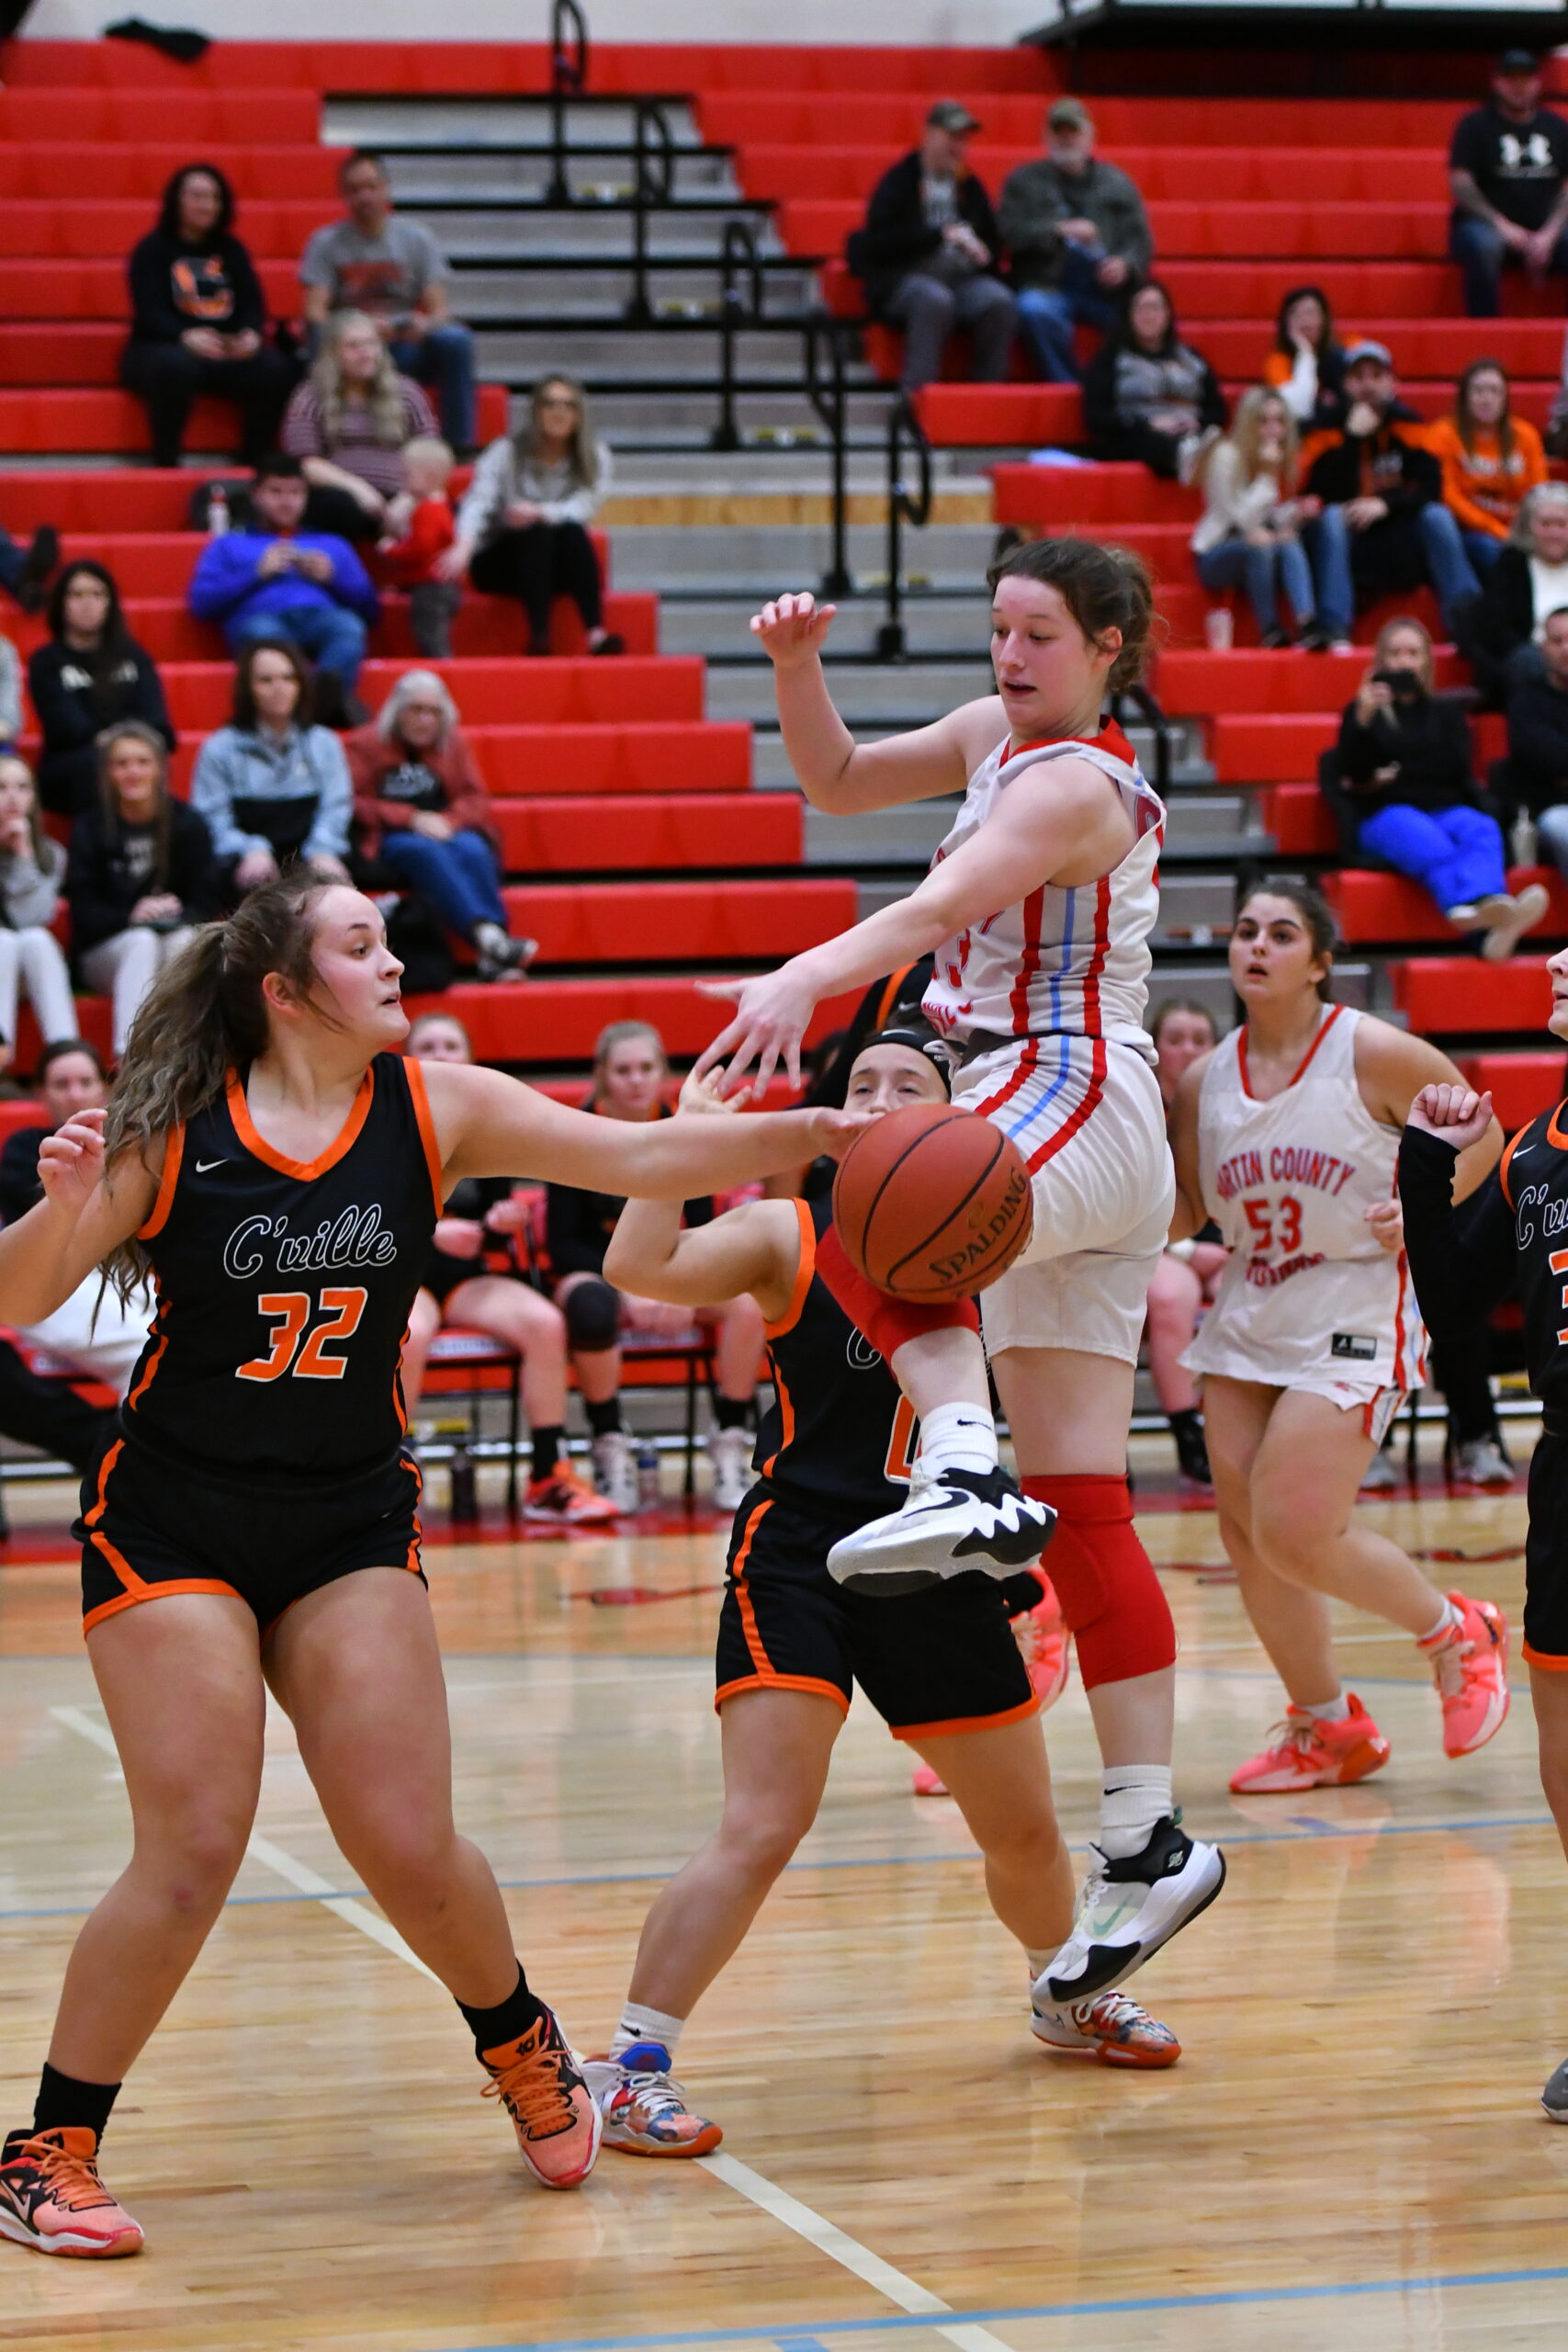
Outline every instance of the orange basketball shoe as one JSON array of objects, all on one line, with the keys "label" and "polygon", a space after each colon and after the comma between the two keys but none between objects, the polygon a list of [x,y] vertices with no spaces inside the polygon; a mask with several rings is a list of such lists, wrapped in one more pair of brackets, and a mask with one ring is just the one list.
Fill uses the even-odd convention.
[{"label": "orange basketball shoe", "polygon": [[523,1516],[527,1520],[548,1521],[566,1526],[604,1526],[615,1522],[620,1514],[614,1499],[594,1490],[563,1457],[548,1476],[529,1481],[523,1503]]},{"label": "orange basketball shoe", "polygon": [[687,2109],[682,2089],[671,2075],[670,2053],[661,2043],[645,2042],[629,2046],[617,2060],[590,2060],[585,2072],[603,2113],[604,2145],[628,2153],[657,2157],[694,2157],[706,2154],[722,2142],[721,2127]]},{"label": "orange basketball shoe", "polygon": [[1364,1779],[1381,1769],[1390,1757],[1390,1746],[1354,1693],[1347,1693],[1350,1713],[1343,1720],[1322,1720],[1292,1705],[1267,1747],[1238,1769],[1228,1782],[1232,1793],[1292,1793],[1321,1786],[1344,1785]]},{"label": "orange basketball shoe", "polygon": [[513,2120],[525,2163],[543,2186],[562,2189],[577,2187],[592,2171],[598,2153],[602,2128],[600,2109],[553,2013],[547,2007],[528,2032],[514,2041],[481,2053],[481,2062],[491,2077],[480,2095],[501,2098]]},{"label": "orange basketball shoe", "polygon": [[1172,2031],[1123,1993],[1111,1990],[1092,1998],[1062,2007],[1052,2003],[1043,1978],[1032,1995],[1031,2027],[1034,2036],[1055,2052],[1092,2058],[1108,2065],[1150,2069],[1168,2067],[1180,2058],[1180,2044]]},{"label": "orange basketball shoe", "polygon": [[137,2254],[144,2245],[141,2228],[104,2187],[96,2168],[97,2133],[87,2127],[65,2127],[31,2134],[19,2131],[9,2134],[0,2154],[0,2234],[46,2254],[109,2259]]},{"label": "orange basketball shoe", "polygon": [[1044,1712],[1056,1702],[1066,1690],[1070,1676],[1071,1641],[1054,1587],[1042,1576],[1043,1593],[1040,1601],[1013,1619],[1013,1629],[1033,1690]]},{"label": "orange basketball shoe", "polygon": [[1451,1758],[1477,1751],[1496,1734],[1507,1715],[1510,1701],[1506,1679],[1507,1623],[1501,1611],[1490,1602],[1475,1600],[1455,1591],[1446,1597],[1460,1612],[1462,1623],[1417,1645],[1429,1659],[1443,1711],[1443,1752]]}]

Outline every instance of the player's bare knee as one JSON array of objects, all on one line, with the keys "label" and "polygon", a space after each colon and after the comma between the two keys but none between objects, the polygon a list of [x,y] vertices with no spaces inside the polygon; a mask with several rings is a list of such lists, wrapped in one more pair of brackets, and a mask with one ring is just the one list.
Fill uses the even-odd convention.
[{"label": "player's bare knee", "polygon": [[718,1835],[727,1864],[740,1872],[750,1883],[771,1883],[786,1868],[814,1820],[817,1807],[793,1792],[781,1792],[773,1803],[761,1804],[754,1801],[727,1806]]},{"label": "player's bare knee", "polygon": [[1252,1546],[1265,1565],[1292,1583],[1316,1589],[1321,1583],[1329,1550],[1344,1529],[1326,1523],[1300,1494],[1255,1494],[1251,1504]]},{"label": "player's bare knee", "polygon": [[[224,1901],[243,1860],[252,1822],[248,1808],[243,1815],[218,1806],[191,1805],[175,1821],[163,1824],[152,1849],[168,1907],[182,1917],[201,1917],[217,1912]],[[147,1847],[138,1838],[139,1860]]]}]

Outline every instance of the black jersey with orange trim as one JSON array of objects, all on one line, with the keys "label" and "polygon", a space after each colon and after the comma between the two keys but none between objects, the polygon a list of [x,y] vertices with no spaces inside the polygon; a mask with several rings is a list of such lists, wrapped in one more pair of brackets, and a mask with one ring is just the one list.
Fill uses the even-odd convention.
[{"label": "black jersey with orange trim", "polygon": [[241,1080],[168,1136],[157,1202],[140,1235],[152,1265],[158,1309],[121,1411],[126,1434],[174,1460],[185,1459],[241,1480],[352,1478],[396,1455],[406,1429],[400,1378],[400,1350],[440,1208],[440,1164],[421,1065],[384,1053],[371,1063],[340,1136],[311,1163],[288,1160],[254,1128]]},{"label": "black jersey with orange trim", "polygon": [[797,1201],[801,1250],[793,1295],[784,1317],[765,1329],[776,1399],[762,1419],[753,1465],[765,1490],[818,1518],[855,1526],[898,1508],[906,1498],[919,1427],[887,1365],[845,1315],[816,1272],[817,1242],[831,1223],[830,1203]]}]

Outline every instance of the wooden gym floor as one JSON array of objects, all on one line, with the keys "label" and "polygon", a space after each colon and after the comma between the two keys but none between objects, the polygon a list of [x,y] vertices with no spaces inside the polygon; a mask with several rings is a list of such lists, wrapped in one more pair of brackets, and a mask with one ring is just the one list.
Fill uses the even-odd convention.
[{"label": "wooden gym floor", "polygon": [[[937,2352],[1307,2351],[1342,2333],[1373,2352],[1561,2346],[1568,2277],[1568,2139],[1536,2105],[1541,2081],[1568,2049],[1567,1873],[1535,1778],[1528,1690],[1493,1746],[1460,1765],[1442,1759],[1434,1697],[1405,1641],[1346,1612],[1346,1667],[1395,1747],[1382,1777],[1307,1799],[1232,1800],[1224,1780],[1281,1710],[1221,1563],[1214,1521],[1143,1478],[1140,1525],[1168,1577],[1182,1639],[1178,1781],[1190,1825],[1226,1845],[1232,1877],[1222,1901],[1135,1983],[1186,2045],[1177,2069],[1146,2076],[1054,2060],[1028,2035],[1020,1956],[988,1915],[972,1848],[951,1804],[912,1799],[906,1754],[857,1703],[818,1826],[684,2039],[680,2073],[728,2136],[707,2165],[638,2163],[608,2152],[582,2193],[552,2199],[524,2178],[447,1998],[409,1962],[334,1854],[282,1719],[274,1722],[257,1838],[207,1954],[124,2094],[111,2134],[109,2177],[149,2231],[142,2258],[107,2266],[45,2260],[0,2244],[0,2344],[96,2352]],[[671,1517],[667,1532],[624,1539],[432,1541],[426,1558],[452,1685],[460,1817],[498,1867],[529,1969],[582,2048],[604,2047],[649,1896],[714,1817],[718,1783],[709,1652],[723,1533]],[[127,1849],[125,1798],[81,1647],[64,1489],[40,1489],[0,1574],[0,2123],[25,2120],[71,1938]],[[1451,1501],[1428,1470],[1423,1498],[1366,1508],[1410,1545],[1470,1555],[1433,1574],[1520,1607],[1523,1496]],[[1099,1767],[1077,1678],[1048,1724],[1060,1806],[1076,1844],[1092,1828]]]}]

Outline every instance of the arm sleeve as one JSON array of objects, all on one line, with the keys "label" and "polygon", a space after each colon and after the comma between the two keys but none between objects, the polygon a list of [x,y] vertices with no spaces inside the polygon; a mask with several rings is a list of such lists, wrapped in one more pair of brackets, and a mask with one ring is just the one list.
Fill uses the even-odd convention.
[{"label": "arm sleeve", "polygon": [[937,251],[942,241],[940,230],[930,227],[920,211],[918,178],[912,201],[905,195],[901,184],[903,168],[896,164],[872,192],[863,231],[870,266],[878,272],[909,268],[921,259]]},{"label": "arm sleeve", "polygon": [[450,774],[446,782],[447,811],[452,821],[460,827],[475,830],[494,839],[490,796],[468,739],[458,731],[450,743]]},{"label": "arm sleeve", "polygon": [[[49,927],[60,903],[60,885],[63,873],[63,858],[59,854],[59,844],[46,839],[43,859],[36,861],[29,853],[11,859],[5,887],[6,911],[16,930]],[[49,854],[51,850],[58,854],[52,860]]]},{"label": "arm sleeve", "polygon": [[221,621],[258,586],[257,567],[267,544],[252,533],[231,533],[208,540],[201,551],[187,591],[187,604],[197,618]]},{"label": "arm sleeve", "polygon": [[1495,519],[1469,495],[1470,478],[1462,447],[1456,435],[1445,435],[1439,447],[1443,500],[1461,527],[1502,539],[1506,535]]},{"label": "arm sleeve", "polygon": [[588,1214],[592,1196],[572,1187],[552,1183],[547,1186],[546,1235],[551,1271],[558,1278],[575,1272],[602,1272],[606,1244]]},{"label": "arm sleeve", "polygon": [[133,249],[128,263],[127,277],[132,319],[131,332],[134,340],[166,345],[176,343],[192,322],[181,315],[174,302],[169,281],[169,255],[161,237],[154,235],[143,238]]},{"label": "arm sleeve", "polygon": [[1055,253],[1060,242],[1055,223],[1058,215],[1043,175],[1032,164],[1024,164],[1010,174],[1002,186],[998,211],[998,229],[1004,243],[1014,254],[1049,260]]},{"label": "arm sleeve", "polygon": [[1425,447],[1404,438],[1402,479],[1380,492],[1392,514],[1410,514],[1429,503],[1440,501],[1442,486],[1441,472],[1437,458]]},{"label": "arm sleeve", "polygon": [[1338,737],[1338,749],[1343,776],[1353,788],[1363,789],[1371,786],[1377,769],[1390,764],[1396,755],[1394,745],[1373,725],[1363,724],[1357,717],[1354,703],[1344,712]]},{"label": "arm sleeve", "polygon": [[609,446],[602,440],[598,443],[598,469],[595,481],[558,501],[542,502],[540,510],[545,520],[554,523],[571,521],[587,527],[609,491],[613,477],[613,461]]},{"label": "arm sleeve", "polygon": [[1407,1125],[1401,1137],[1397,1181],[1404,1220],[1404,1244],[1417,1301],[1427,1329],[1436,1340],[1461,1336],[1490,1314],[1513,1288],[1517,1261],[1514,1217],[1495,1167],[1474,1195],[1456,1210],[1451,1197],[1457,1154],[1450,1144]]},{"label": "arm sleeve", "polygon": [[88,695],[77,693],[64,685],[57,647],[51,643],[36,649],[28,662],[28,689],[47,751],[55,752],[75,750],[92,742],[97,730]]},{"label": "arm sleeve", "polygon": [[301,285],[308,288],[319,287],[330,289],[335,281],[335,270],[331,258],[329,241],[331,231],[330,224],[312,232],[305,246],[299,268],[299,277]]},{"label": "arm sleeve", "polygon": [[0,745],[13,745],[22,732],[23,723],[20,658],[15,646],[7,639],[0,639]]},{"label": "arm sleeve", "polygon": [[468,487],[460,503],[457,519],[457,536],[468,545],[478,545],[499,522],[506,502],[512,444],[503,437],[486,447],[476,466]]},{"label": "arm sleeve", "polygon": [[320,410],[312,387],[307,382],[299,386],[291,396],[284,416],[280,433],[280,447],[289,454],[300,458],[327,456],[321,427]]},{"label": "arm sleeve", "polygon": [[208,738],[198,752],[191,786],[190,805],[201,817],[209,832],[212,854],[223,861],[239,859],[253,850],[271,850],[271,843],[263,836],[244,833],[239,827],[232,813],[233,779],[228,764],[228,754],[233,740],[231,730],[223,729]]},{"label": "arm sleeve", "polygon": [[267,308],[263,288],[247,248],[236,238],[230,241],[228,258],[235,300],[234,313],[229,323],[231,333],[252,331],[264,334],[267,322]]},{"label": "arm sleeve", "polygon": [[130,905],[135,901],[121,895],[112,873],[102,830],[93,814],[78,819],[72,834],[67,870],[67,897],[71,913],[73,946],[77,955],[120,932],[127,926]]},{"label": "arm sleeve", "polygon": [[329,539],[324,535],[318,543],[330,555],[332,562],[331,592],[335,600],[359,614],[368,622],[373,622],[378,614],[378,601],[376,590],[360,558],[347,541],[334,537]]},{"label": "arm sleeve", "polygon": [[354,798],[348,766],[340,740],[326,728],[312,728],[309,743],[312,767],[320,779],[321,790],[317,811],[303,849],[303,855],[347,858]]},{"label": "arm sleeve", "polygon": [[1148,214],[1141,191],[1130,176],[1123,175],[1124,186],[1119,209],[1121,215],[1113,248],[1113,257],[1124,260],[1136,277],[1147,275],[1153,256],[1154,243]]},{"label": "arm sleeve", "polygon": [[962,186],[961,210],[964,219],[985,243],[994,263],[1000,257],[1001,243],[996,218],[984,183],[972,172]]}]

